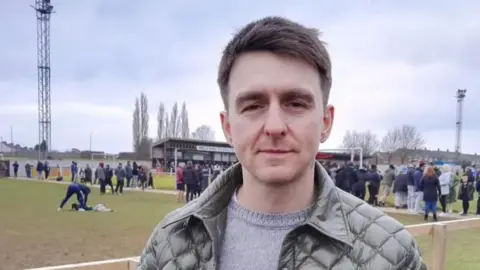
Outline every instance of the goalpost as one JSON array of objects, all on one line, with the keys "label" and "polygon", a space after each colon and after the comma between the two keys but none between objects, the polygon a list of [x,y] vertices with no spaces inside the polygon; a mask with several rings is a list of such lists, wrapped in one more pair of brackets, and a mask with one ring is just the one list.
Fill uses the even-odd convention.
[{"label": "goalpost", "polygon": [[327,149],[321,149],[318,151],[325,152],[350,152],[350,161],[354,162],[355,160],[355,155],[358,151],[359,155],[359,167],[362,168],[363,166],[363,148],[359,147],[355,147],[351,148],[345,148]]},{"label": "goalpost", "polygon": [[107,160],[109,160],[116,161],[117,155],[113,154],[99,153],[92,153],[91,156],[91,160],[94,160],[94,157],[100,157],[100,159],[102,159],[106,161]]}]

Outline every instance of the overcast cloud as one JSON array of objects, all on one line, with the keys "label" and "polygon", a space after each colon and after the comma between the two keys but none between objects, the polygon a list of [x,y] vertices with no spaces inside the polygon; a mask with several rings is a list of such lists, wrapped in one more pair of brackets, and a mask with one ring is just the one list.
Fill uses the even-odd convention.
[{"label": "overcast cloud", "polygon": [[[251,20],[268,15],[281,15],[320,29],[331,53],[334,68],[331,101],[336,107],[336,120],[332,136],[326,144],[326,148],[338,147],[346,129],[371,130],[382,136],[388,129],[406,123],[417,126],[422,132],[429,148],[453,149],[455,141],[455,93],[458,88],[468,88],[464,114],[463,152],[480,153],[480,127],[478,119],[480,115],[480,0],[448,1],[444,0],[410,1],[351,0],[347,1],[271,1],[253,0],[231,1],[85,0],[51,0],[56,10],[51,21],[52,113],[52,147],[61,150],[72,148],[89,149],[89,134],[93,132],[93,149],[114,152],[132,150],[131,116],[135,97],[143,90],[150,100],[150,133],[153,138],[156,132],[156,114],[158,103],[162,100],[169,109],[175,101],[186,101],[189,110],[191,130],[204,123],[215,128],[218,141],[223,139],[218,118],[222,105],[216,81],[216,70],[222,49],[234,31]],[[15,143],[32,146],[38,142],[36,44],[36,18],[32,8],[33,0],[0,0],[0,136],[9,140],[12,126]]]}]

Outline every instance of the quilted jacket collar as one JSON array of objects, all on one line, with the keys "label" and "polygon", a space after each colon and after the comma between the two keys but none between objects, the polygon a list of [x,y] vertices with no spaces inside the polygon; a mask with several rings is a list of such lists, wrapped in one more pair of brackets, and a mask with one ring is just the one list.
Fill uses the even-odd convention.
[{"label": "quilted jacket collar", "polygon": [[[316,202],[309,218],[305,223],[325,235],[348,245],[353,246],[353,238],[349,229],[344,208],[343,208],[339,193],[330,177],[323,167],[319,163],[315,163],[315,185],[318,189]],[[240,164],[235,164],[218,177],[202,194],[199,198],[188,205],[181,212],[171,217],[164,221],[165,226],[192,216],[209,223],[218,218],[225,216],[225,210],[231,198],[237,187],[241,185],[243,180],[241,166]],[[222,221],[218,223],[224,225]]]}]

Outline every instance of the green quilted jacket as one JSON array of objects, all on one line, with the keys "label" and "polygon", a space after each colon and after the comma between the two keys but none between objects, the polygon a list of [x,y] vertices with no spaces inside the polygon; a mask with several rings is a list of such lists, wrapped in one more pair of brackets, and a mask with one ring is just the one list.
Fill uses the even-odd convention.
[{"label": "green quilted jacket", "polygon": [[[278,270],[314,270],[328,269],[335,270],[385,270],[389,269],[414,270],[427,270],[416,242],[400,223],[355,197],[336,188],[329,176],[321,165],[316,164],[315,179],[318,195],[313,211],[305,224],[291,231],[284,240],[278,265]],[[227,206],[235,190],[242,182],[241,166],[237,163],[217,178],[199,198],[167,215],[154,230],[143,252],[137,270],[172,270],[176,269],[207,270],[217,270],[220,247],[222,243],[222,234],[226,225],[226,216]]]}]

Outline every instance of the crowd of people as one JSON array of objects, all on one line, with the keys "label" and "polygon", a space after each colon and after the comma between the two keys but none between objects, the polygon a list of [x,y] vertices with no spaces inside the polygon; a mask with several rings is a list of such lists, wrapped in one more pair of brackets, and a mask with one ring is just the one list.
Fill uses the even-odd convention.
[{"label": "crowd of people", "polygon": [[[458,200],[462,201],[462,210],[461,215],[468,215],[468,211],[475,192],[480,193],[480,173],[474,166],[463,169],[458,166],[452,166],[448,164],[437,166],[432,163],[428,164],[421,160],[416,167],[412,164],[399,168],[392,165],[383,173],[378,170],[376,165],[358,167],[352,162],[348,162],[344,167],[336,164],[323,164],[335,182],[336,186],[344,191],[352,194],[364,201],[368,190],[367,202],[374,206],[385,206],[388,197],[392,191],[394,195],[394,206],[398,209],[405,209],[410,213],[423,214],[426,221],[431,213],[434,221],[438,221],[437,208],[438,201],[441,206],[441,215],[448,215],[453,213],[452,204]],[[480,216],[480,196],[478,197],[476,214]]]},{"label": "crowd of people", "polygon": [[188,202],[194,199],[200,195],[209,185],[211,180],[213,181],[221,172],[225,169],[226,165],[218,164],[195,164],[191,161],[186,162],[188,163],[180,162],[176,170],[176,179],[177,201],[180,202]]}]

